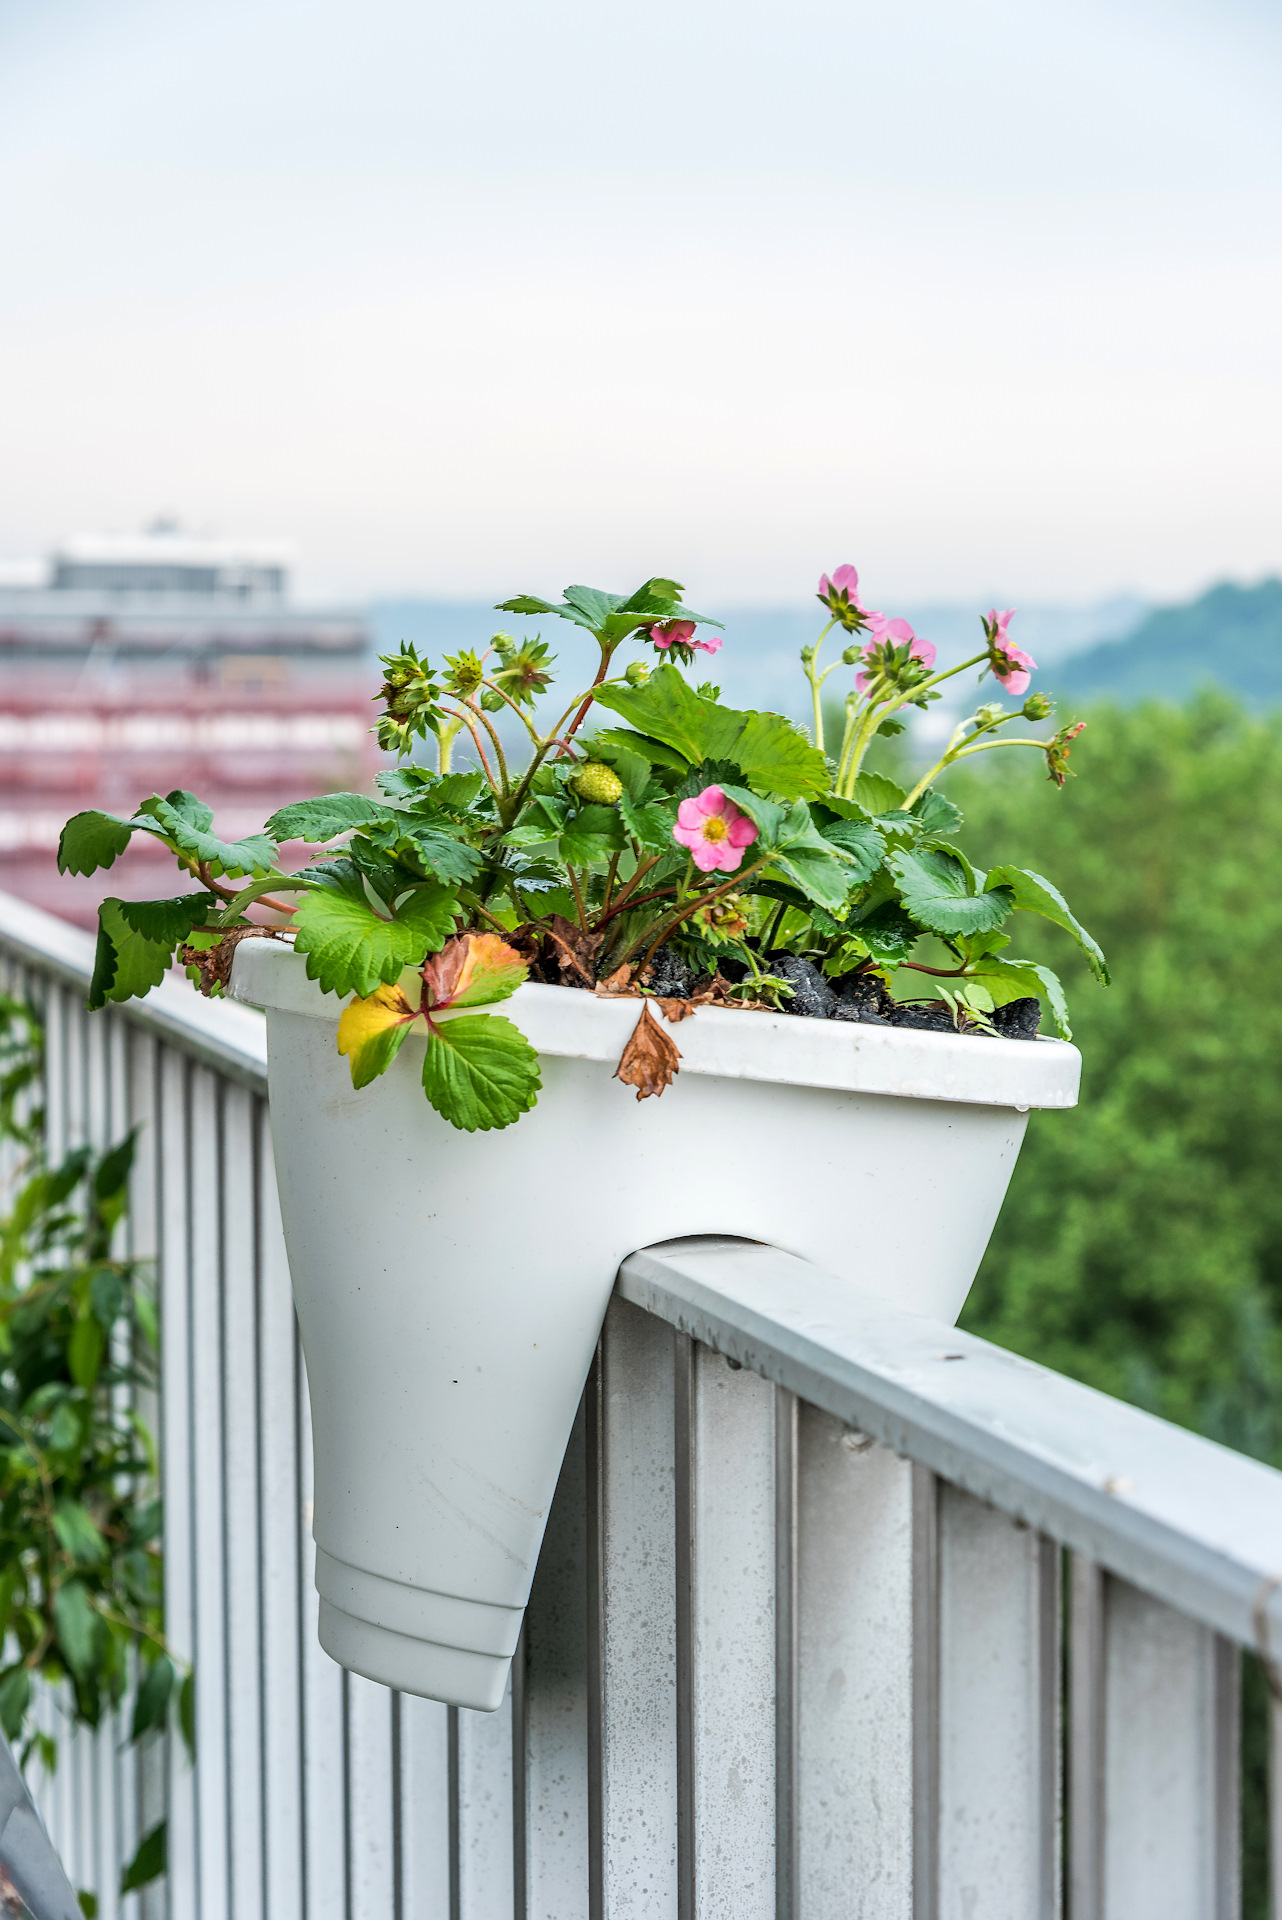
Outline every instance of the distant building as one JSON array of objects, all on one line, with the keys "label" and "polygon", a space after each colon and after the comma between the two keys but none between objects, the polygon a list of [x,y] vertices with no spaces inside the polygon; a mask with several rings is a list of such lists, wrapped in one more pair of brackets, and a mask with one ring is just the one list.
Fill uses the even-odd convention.
[{"label": "distant building", "polygon": [[355,613],[296,609],[289,601],[290,551],[278,543],[205,539],[161,522],[140,536],[85,536],[66,541],[43,563],[0,563],[0,887],[84,925],[94,925],[96,903],[105,891],[136,898],[172,895],[182,884],[170,857],[138,837],[110,871],[82,879],[56,874],[58,832],[69,814],[92,807],[127,816],[148,794],[186,787],[214,807],[217,830],[230,839],[257,828],[281,804],[320,791],[368,787],[380,758],[370,733],[376,679],[367,628]]}]

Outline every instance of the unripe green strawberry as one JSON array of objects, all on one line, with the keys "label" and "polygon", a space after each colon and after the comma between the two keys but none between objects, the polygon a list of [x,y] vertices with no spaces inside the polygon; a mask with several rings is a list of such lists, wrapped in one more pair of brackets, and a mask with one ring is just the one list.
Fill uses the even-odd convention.
[{"label": "unripe green strawberry", "polygon": [[587,762],[572,779],[571,784],[581,799],[590,803],[610,805],[618,801],[623,791],[622,783],[617,774],[607,765],[597,762]]}]

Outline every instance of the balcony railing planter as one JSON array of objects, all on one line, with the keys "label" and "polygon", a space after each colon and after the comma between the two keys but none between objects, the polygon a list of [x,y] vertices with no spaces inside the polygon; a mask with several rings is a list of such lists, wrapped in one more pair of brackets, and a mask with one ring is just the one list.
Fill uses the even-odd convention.
[{"label": "balcony railing planter", "polygon": [[[561,1459],[619,1259],[636,1246],[687,1234],[730,1233],[780,1246],[948,1320],[957,1314],[1002,1201],[1029,1107],[1073,1103],[1079,1062],[1070,1046],[1034,1043],[1039,998],[1069,1039],[1063,989],[1045,966],[1013,955],[1002,925],[1016,910],[1046,917],[1074,938],[1101,979],[1104,958],[1050,881],[1013,865],[979,872],[953,843],[962,814],[932,783],[957,759],[1004,743],[1034,748],[1060,786],[1077,725],[1028,739],[1001,730],[1050,715],[1046,696],[981,704],[911,791],[862,765],[875,736],[903,731],[898,710],[938,700],[940,683],[973,666],[1018,697],[1034,664],[1008,641],[1009,612],[985,616],[980,651],[945,670],[907,624],[863,608],[849,566],[818,586],[828,620],[803,660],[814,698],[810,738],[781,715],[736,711],[680,671],[721,647],[673,581],[656,575],[629,597],[571,586],[560,604],[520,595],[500,610],[565,621],[596,641],[595,675],[545,733],[532,718],[553,676],[547,643],[501,635],[434,668],[409,647],[386,657],[378,740],[408,763],[377,776],[381,797],[332,793],[286,806],[242,842],[220,838],[210,808],[185,789],[145,799],[132,819],[83,812],[63,829],[59,865],[80,874],[111,866],[139,832],[168,846],[193,889],[165,901],[104,900],[88,1005],[127,1002],[161,981],[177,956],[211,993],[226,988],[268,1010],[284,1213],[316,1413],[316,1530],[323,1644],[345,1665],[410,1693],[492,1708],[502,1696]],[[840,742],[826,753],[817,648],[833,627],[852,637],[840,659],[857,670]],[[529,736],[525,769],[510,758],[497,722]],[[451,770],[452,742],[466,732],[477,768]],[[615,662],[625,641],[651,648],[661,664]],[[327,851],[299,869],[281,862],[298,841]],[[436,770],[411,757],[432,736]]]},{"label": "balcony railing planter", "polygon": [[233,997],[267,1009],[272,1128],[282,1213],[311,1392],[321,1644],[345,1667],[402,1690],[481,1709],[500,1705],[565,1448],[619,1263],[633,1248],[687,1235],[730,1234],[779,1246],[921,1313],[956,1319],[1006,1192],[1030,1109],[1074,1104],[1081,1060],[1072,1045],[897,1030],[708,1007],[680,1023],[681,1071],[662,1099],[640,1103],[612,1076],[636,1020],[636,1003],[530,982],[505,1007],[539,1054],[543,1085],[537,1108],[508,1130],[477,1137],[452,1128],[421,1099],[422,1041],[411,1038],[376,1084],[356,1092],[334,1043],[339,1009],[305,974],[303,958],[278,942],[244,941],[235,953]]}]

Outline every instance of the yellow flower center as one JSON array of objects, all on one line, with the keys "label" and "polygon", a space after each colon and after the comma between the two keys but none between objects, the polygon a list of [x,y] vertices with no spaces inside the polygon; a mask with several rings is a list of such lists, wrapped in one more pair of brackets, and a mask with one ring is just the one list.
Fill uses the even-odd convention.
[{"label": "yellow flower center", "polygon": [[702,837],[709,842],[720,842],[726,839],[728,834],[728,828],[723,816],[718,815],[712,815],[707,817],[702,830]]}]

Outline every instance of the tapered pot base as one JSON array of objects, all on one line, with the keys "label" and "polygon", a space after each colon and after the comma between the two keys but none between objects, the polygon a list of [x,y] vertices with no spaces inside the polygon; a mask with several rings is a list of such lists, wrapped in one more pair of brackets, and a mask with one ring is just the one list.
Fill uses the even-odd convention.
[{"label": "tapered pot base", "polygon": [[352,1617],[322,1599],[319,1608],[318,1638],[323,1649],[344,1668],[386,1686],[448,1704],[488,1712],[502,1705],[512,1656],[495,1656],[418,1639]]}]

